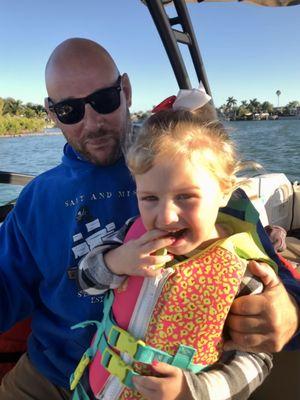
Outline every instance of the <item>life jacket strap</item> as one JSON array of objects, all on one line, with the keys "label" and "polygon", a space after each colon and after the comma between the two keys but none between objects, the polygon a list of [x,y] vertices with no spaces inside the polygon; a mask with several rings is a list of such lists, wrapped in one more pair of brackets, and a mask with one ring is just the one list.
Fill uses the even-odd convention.
[{"label": "life jacket strap", "polygon": [[87,355],[89,348],[83,355],[81,359],[74,372],[71,374],[70,379],[70,390],[74,390],[78,384],[84,372],[86,367],[88,366],[92,359],[88,354]]},{"label": "life jacket strap", "polygon": [[90,400],[90,398],[88,394],[86,392],[83,386],[80,382],[79,382],[74,391],[72,396],[72,400]]},{"label": "life jacket strap", "polygon": [[105,330],[106,325],[106,321],[109,320],[109,315],[114,298],[114,295],[112,291],[108,291],[108,293],[104,301],[103,313],[103,317],[101,322],[93,320],[85,321],[75,325],[70,328],[73,329],[84,328],[89,325],[96,325],[97,329],[96,333],[93,340],[92,345],[86,350],[81,359],[75,370],[70,377],[70,390],[74,390],[78,384],[86,368],[94,357],[100,344],[101,339]]}]

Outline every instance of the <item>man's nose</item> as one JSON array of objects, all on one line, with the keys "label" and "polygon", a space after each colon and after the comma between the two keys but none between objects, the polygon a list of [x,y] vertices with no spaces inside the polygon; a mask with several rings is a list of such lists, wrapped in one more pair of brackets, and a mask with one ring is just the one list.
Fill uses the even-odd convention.
[{"label": "man's nose", "polygon": [[160,205],[158,210],[157,219],[157,224],[156,222],[157,227],[162,229],[174,223],[178,222],[179,218],[178,210],[175,204],[170,202],[168,202]]},{"label": "man's nose", "polygon": [[85,126],[92,130],[96,128],[98,128],[102,126],[104,121],[104,116],[93,109],[93,108],[88,102],[85,106],[85,113],[84,118]]}]

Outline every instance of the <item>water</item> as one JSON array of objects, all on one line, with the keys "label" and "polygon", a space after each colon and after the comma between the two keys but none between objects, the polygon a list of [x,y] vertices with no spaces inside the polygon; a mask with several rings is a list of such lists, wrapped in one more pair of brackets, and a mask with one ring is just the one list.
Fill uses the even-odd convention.
[{"label": "water", "polygon": [[280,120],[276,121],[242,121],[230,122],[229,125],[233,130],[230,135],[236,141],[239,151],[244,159],[250,159],[259,163],[263,166],[267,173],[274,172],[284,172],[291,181],[300,180],[300,120]]},{"label": "water", "polygon": [[[63,135],[42,135],[40,136],[27,136],[7,138],[0,138],[0,170],[36,175],[50,168],[55,166],[60,162],[62,155],[62,149],[65,142]],[[21,186],[2,184],[0,184],[0,204],[3,204],[17,197],[22,188]]]},{"label": "water", "polygon": [[[231,129],[231,137],[236,141],[238,148],[244,159],[250,159],[258,162],[263,165],[267,173],[272,172],[284,172],[291,181],[300,180],[300,120],[280,120],[278,121],[240,121],[227,123]],[[37,136],[6,138],[0,138],[0,170],[26,173],[36,175],[56,165],[60,162],[62,154],[62,150],[65,140],[62,135],[50,136]],[[22,187],[9,185],[0,185],[0,204],[9,201],[17,196]]]}]

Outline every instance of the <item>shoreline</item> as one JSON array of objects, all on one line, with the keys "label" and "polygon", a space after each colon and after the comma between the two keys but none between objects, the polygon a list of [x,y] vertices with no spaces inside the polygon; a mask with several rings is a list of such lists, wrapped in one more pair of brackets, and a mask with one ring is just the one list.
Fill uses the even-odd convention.
[{"label": "shoreline", "polygon": [[62,132],[60,131],[55,131],[51,132],[43,131],[45,132],[33,133],[26,133],[16,134],[0,135],[0,139],[4,138],[8,138],[25,137],[29,137],[46,136],[55,136],[62,135]]}]

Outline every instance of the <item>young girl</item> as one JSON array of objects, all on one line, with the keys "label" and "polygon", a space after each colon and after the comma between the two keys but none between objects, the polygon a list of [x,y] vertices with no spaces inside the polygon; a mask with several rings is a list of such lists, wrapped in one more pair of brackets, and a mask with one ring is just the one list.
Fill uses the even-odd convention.
[{"label": "young girl", "polygon": [[[203,115],[196,112],[171,110],[158,112],[149,118],[127,151],[127,162],[136,182],[140,219],[128,222],[109,245],[96,248],[81,261],[79,281],[83,289],[90,294],[100,293],[116,286],[113,308],[114,317],[109,317],[109,311],[104,311],[104,319],[94,343],[98,341],[100,350],[97,366],[101,363],[113,375],[103,377],[106,371],[101,367],[96,378],[102,382],[99,386],[92,384],[93,392],[105,399],[138,399],[145,398],[150,400],[201,399],[246,399],[268,374],[272,365],[271,356],[263,353],[222,352],[224,322],[234,296],[246,289],[261,290],[263,286],[245,273],[247,259],[260,259],[268,262],[276,268],[276,264],[265,253],[256,229],[257,215],[248,203],[246,209],[240,206],[246,203],[241,194],[232,199],[232,215],[220,214],[219,209],[227,204],[233,190],[237,188],[236,173],[242,169],[242,165],[238,160],[232,143],[220,123],[203,123]],[[141,361],[137,355],[138,351],[131,352],[129,343],[135,343],[139,349],[147,349],[152,355],[145,364],[151,364],[151,371],[135,370],[130,366],[132,360]],[[115,359],[119,361],[120,368],[126,368],[125,375],[112,365]],[[122,243],[132,223],[136,230]],[[125,363],[116,357],[115,350],[121,352]],[[94,379],[95,365],[89,370]],[[117,331],[117,340],[110,341]],[[125,388],[119,380],[132,389]]]}]

